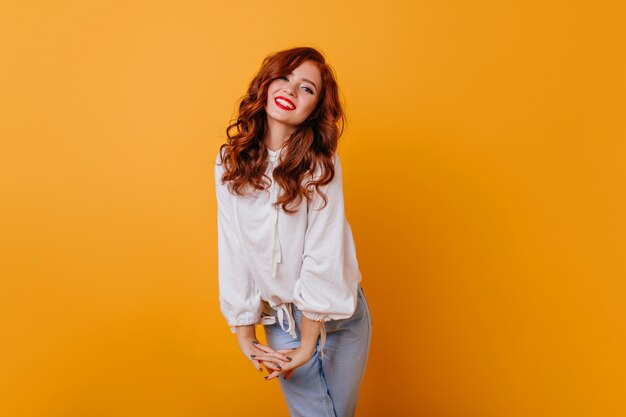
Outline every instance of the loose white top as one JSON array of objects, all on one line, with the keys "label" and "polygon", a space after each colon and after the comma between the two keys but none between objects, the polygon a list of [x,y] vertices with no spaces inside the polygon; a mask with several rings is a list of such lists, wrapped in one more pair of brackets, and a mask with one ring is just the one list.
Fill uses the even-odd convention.
[{"label": "loose white top", "polygon": [[281,206],[274,208],[273,203],[280,193],[280,186],[273,181],[272,171],[279,163],[283,148],[276,151],[268,149],[269,161],[266,173],[272,180],[269,190],[254,190],[252,195],[239,196],[230,193],[226,185],[221,184],[223,169],[219,152],[215,161],[215,175],[218,221],[218,266],[220,309],[234,334],[235,326],[272,323],[275,318],[266,314],[270,307],[276,311],[281,327],[285,314],[289,322],[289,333],[295,338],[295,326],[289,303],[294,303],[308,319],[323,322],[351,317],[356,307],[358,285],[361,279],[352,232],[344,211],[341,164],[337,153],[334,157],[335,175],[330,183],[320,187],[329,200],[325,208],[318,210],[325,202],[317,192],[310,203],[303,197],[297,213],[290,215],[284,212]]}]

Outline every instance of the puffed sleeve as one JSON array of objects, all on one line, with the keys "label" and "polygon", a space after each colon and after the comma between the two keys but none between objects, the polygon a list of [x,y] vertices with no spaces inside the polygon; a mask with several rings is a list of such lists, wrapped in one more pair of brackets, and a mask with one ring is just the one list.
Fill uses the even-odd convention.
[{"label": "puffed sleeve", "polygon": [[236,333],[235,326],[255,324],[260,321],[261,311],[261,298],[245,260],[244,253],[240,240],[240,233],[236,230],[231,201],[234,197],[229,191],[226,185],[221,184],[221,179],[223,172],[223,167],[220,163],[220,154],[218,153],[215,163],[215,182],[217,202],[218,261],[218,272],[219,298],[221,311],[233,333]]},{"label": "puffed sleeve", "polygon": [[326,321],[350,318],[356,309],[358,285],[361,279],[352,232],[344,211],[344,201],[342,183],[342,169],[339,157],[336,153],[334,158],[335,174],[333,181],[319,188],[328,198],[327,206],[320,210],[324,202],[321,196],[317,193],[309,204],[307,227],[305,237],[302,267],[294,288],[294,302],[307,318],[317,321]]}]

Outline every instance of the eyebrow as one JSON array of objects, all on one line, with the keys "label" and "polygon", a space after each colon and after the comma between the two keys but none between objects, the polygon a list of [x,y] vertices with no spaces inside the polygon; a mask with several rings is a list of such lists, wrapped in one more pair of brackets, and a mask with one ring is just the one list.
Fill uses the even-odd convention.
[{"label": "eyebrow", "polygon": [[[302,78],[302,81],[308,82],[312,84],[315,88],[316,89],[318,89],[315,83],[312,81],[306,78]],[[288,75],[293,75],[293,72],[292,72]]]}]

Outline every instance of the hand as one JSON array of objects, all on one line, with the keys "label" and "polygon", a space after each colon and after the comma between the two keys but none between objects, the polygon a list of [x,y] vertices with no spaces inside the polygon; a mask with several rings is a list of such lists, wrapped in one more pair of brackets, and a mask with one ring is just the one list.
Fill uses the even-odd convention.
[{"label": "hand", "polygon": [[253,342],[258,343],[254,335],[250,337],[238,337],[238,341],[239,347],[244,356],[249,360],[258,371],[262,372],[263,370],[258,360],[254,359],[254,355],[256,351],[253,346]]},{"label": "hand", "polygon": [[253,323],[252,325],[246,325],[236,326],[236,331],[238,344],[241,351],[248,360],[250,360],[253,365],[260,373],[263,369],[258,361],[254,359],[252,355],[255,353],[255,349],[253,347],[253,342],[258,343],[256,336],[256,327]]},{"label": "hand", "polygon": [[[313,354],[313,350],[309,349],[304,349],[302,345],[294,349],[284,349],[276,351],[267,346],[259,344],[253,344],[261,353],[254,356],[257,361],[261,361],[268,369],[268,371],[273,371],[264,379],[269,380],[277,377],[284,372],[284,379],[286,380],[290,378],[294,370],[300,366],[308,362]],[[286,360],[284,360],[279,356],[284,356]]]},{"label": "hand", "polygon": [[[250,355],[252,359],[263,364],[270,374],[274,371],[283,371],[281,364],[291,361],[293,359],[289,356],[292,355],[296,348],[275,350],[268,346],[260,344],[257,340],[251,342],[253,347],[256,349],[254,354]],[[258,358],[262,356],[264,360]]]},{"label": "hand", "polygon": [[[273,371],[282,371],[282,367],[281,364],[292,360],[289,355],[293,352],[293,349],[288,349],[274,350],[268,346],[263,345],[254,339],[251,343],[254,349],[256,349],[253,354],[250,354],[250,358],[255,361],[263,364],[270,373]],[[260,356],[264,356],[264,360],[260,360]]]}]

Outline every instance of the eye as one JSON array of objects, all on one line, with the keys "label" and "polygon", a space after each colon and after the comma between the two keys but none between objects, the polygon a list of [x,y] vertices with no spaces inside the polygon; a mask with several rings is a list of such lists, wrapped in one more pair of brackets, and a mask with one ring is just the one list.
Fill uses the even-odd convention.
[{"label": "eye", "polygon": [[[314,93],[314,92],[310,87],[306,87],[306,86],[302,88],[309,93],[313,95]],[[290,80],[286,77],[288,76],[281,76],[277,78],[280,79],[285,79],[283,80],[288,81]]]}]

